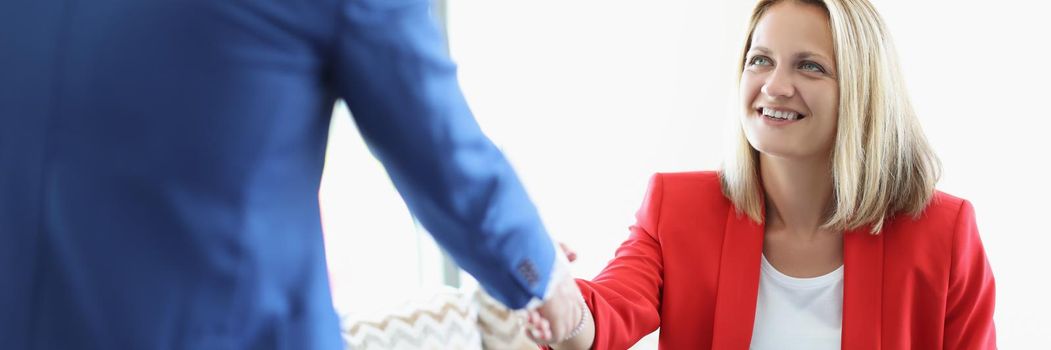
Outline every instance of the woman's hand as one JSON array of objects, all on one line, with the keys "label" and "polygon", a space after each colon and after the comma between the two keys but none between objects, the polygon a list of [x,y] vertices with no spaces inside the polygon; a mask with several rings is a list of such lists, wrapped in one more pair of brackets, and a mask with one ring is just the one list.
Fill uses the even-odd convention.
[{"label": "woman's hand", "polygon": [[566,257],[569,262],[573,262],[575,261],[577,257],[577,253],[566,245],[566,244],[562,242],[558,242],[559,245]]},{"label": "woman's hand", "polygon": [[[567,275],[558,285],[551,299],[537,309],[525,311],[524,322],[526,334],[537,344],[573,348],[589,348],[594,336],[594,326],[590,313],[578,287],[573,279]],[[576,261],[577,253],[560,241],[559,245],[569,262]]]}]

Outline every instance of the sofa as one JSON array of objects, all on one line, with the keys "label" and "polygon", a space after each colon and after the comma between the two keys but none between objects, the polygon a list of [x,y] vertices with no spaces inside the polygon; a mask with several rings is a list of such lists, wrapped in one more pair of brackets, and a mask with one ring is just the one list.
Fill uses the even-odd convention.
[{"label": "sofa", "polygon": [[490,297],[480,289],[462,290],[449,287],[409,302],[399,307],[373,315],[341,315],[341,327],[346,349],[361,350],[415,350],[419,349],[464,350],[498,349],[503,350],[534,350],[539,348],[525,336],[517,315]]}]

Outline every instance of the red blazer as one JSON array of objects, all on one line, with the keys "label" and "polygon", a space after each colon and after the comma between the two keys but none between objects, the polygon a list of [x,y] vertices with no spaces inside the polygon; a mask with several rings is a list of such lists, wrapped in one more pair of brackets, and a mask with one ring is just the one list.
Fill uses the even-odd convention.
[{"label": "red blazer", "polygon": [[[655,174],[631,232],[607,267],[593,281],[577,281],[596,321],[595,349],[625,349],[660,326],[660,349],[745,349],[749,348],[757,298],[764,227],[736,214],[730,201],[722,194],[718,175],[713,172]],[[939,191],[919,219],[899,215],[888,220],[880,235],[870,235],[867,227],[844,233],[844,284],[842,334],[842,349],[994,349],[994,280],[977,231],[971,203]]]}]

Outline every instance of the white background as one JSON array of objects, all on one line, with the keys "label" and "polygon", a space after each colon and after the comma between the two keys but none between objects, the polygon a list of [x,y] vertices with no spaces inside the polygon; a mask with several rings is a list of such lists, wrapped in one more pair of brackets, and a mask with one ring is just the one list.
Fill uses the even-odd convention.
[{"label": "white background", "polygon": [[[576,249],[581,257],[573,268],[576,275],[587,279],[597,274],[626,235],[650,175],[654,172],[715,169],[719,166],[727,120],[736,97],[735,64],[752,2],[738,0],[704,1],[533,0],[529,1],[449,0],[448,17],[452,57],[459,63],[462,87],[483,129],[507,153],[537,204],[552,235]],[[995,2],[873,0],[894,35],[910,94],[928,136],[942,160],[945,172],[938,188],[974,202],[978,223],[997,281],[996,321],[1000,348],[1017,349],[1051,345],[1051,289],[1047,259],[1051,230],[1043,221],[1049,216],[1051,187],[1046,183],[1048,131],[1051,115],[1051,53],[1046,5],[1039,1],[1007,0]],[[344,111],[336,116],[321,198],[337,308],[369,311],[440,284],[437,253],[427,235],[419,234],[378,164],[370,158]],[[652,338],[638,348],[656,348]]]}]

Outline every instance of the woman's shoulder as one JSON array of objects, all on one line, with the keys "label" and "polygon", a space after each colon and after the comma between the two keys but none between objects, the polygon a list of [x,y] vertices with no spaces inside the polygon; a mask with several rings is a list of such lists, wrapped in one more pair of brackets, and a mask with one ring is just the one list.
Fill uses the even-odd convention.
[{"label": "woman's shoulder", "polygon": [[660,186],[678,189],[689,188],[700,191],[721,193],[721,182],[719,173],[716,171],[689,171],[687,172],[659,172],[653,175],[652,183],[659,182]]},{"label": "woman's shoulder", "polygon": [[969,201],[960,197],[941,191],[935,191],[934,195],[916,220],[934,226],[943,226],[948,229],[952,229],[955,226],[963,212],[969,209],[971,205]]},{"label": "woman's shoulder", "polygon": [[974,221],[973,207],[966,199],[941,191],[935,191],[930,201],[919,215],[915,216],[904,213],[900,213],[894,216],[887,227],[889,235],[897,235],[901,238],[908,240],[934,240],[939,241],[946,240],[951,242],[955,233],[963,226],[973,225]]},{"label": "woman's shoulder", "polygon": [[958,212],[963,205],[969,204],[967,200],[945,192],[939,190],[934,193],[930,202],[925,210],[931,211],[932,210],[940,213],[944,211],[955,213]]},{"label": "woman's shoulder", "polygon": [[692,171],[688,172],[663,172],[654,174],[650,181],[649,194],[650,199],[659,199],[661,208],[665,210],[695,210],[703,208],[706,212],[713,210],[717,211],[725,209],[730,205],[729,199],[723,194],[720,176],[717,171]]}]

